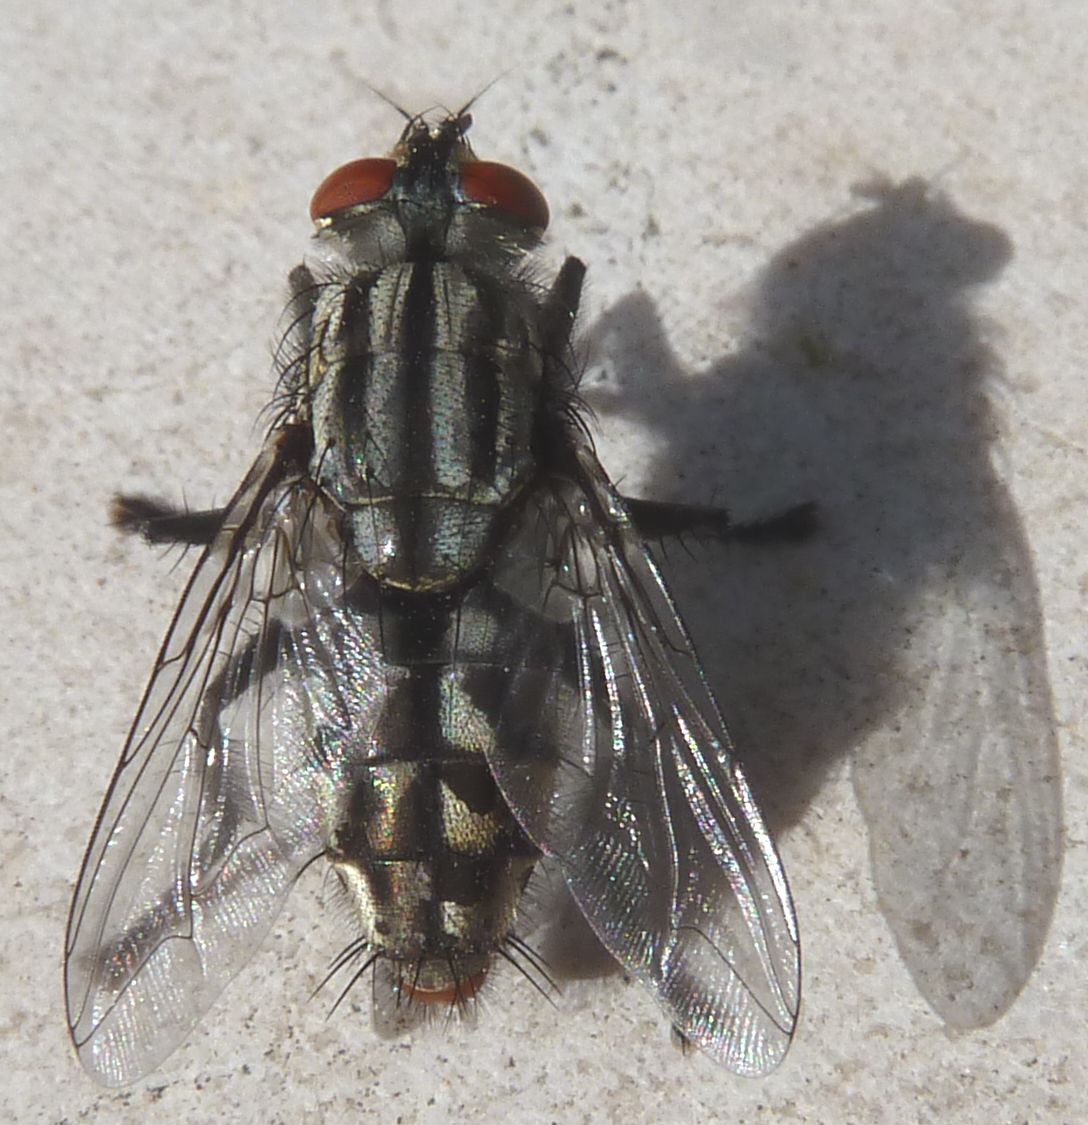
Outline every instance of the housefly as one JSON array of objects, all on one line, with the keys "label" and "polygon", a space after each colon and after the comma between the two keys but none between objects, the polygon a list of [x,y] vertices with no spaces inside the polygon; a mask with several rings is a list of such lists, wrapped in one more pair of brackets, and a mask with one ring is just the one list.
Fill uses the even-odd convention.
[{"label": "housefly", "polygon": [[291,277],[290,324],[279,359],[278,413],[258,458],[225,508],[195,513],[141,497],[118,497],[115,522],[149,540],[204,548],[164,641],[94,830],[71,906],[66,943],[66,998],[71,1036],[84,1067],[100,1082],[122,1086],[153,1070],[180,1043],[256,948],[304,867],[324,856],[351,906],[358,932],[333,966],[355,978],[382,959],[401,1000],[463,1005],[477,993],[495,956],[536,960],[518,932],[520,898],[538,860],[553,863],[604,948],[659,999],[678,1034],[737,1072],[756,1075],[776,1066],[788,1047],[798,1010],[799,954],[795,920],[783,872],[689,640],[642,538],[668,515],[662,506],[623,501],[598,462],[581,416],[571,338],[585,267],[572,256],[545,287],[531,258],[549,219],[544,196],[520,171],[475,158],[465,135],[472,121],[464,110],[438,121],[411,117],[390,157],[355,160],[331,174],[312,197],[313,251]]}]

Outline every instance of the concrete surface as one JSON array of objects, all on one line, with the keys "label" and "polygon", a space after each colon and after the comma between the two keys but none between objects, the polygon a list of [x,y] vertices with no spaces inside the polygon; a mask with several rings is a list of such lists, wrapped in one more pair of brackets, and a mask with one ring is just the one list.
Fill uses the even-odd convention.
[{"label": "concrete surface", "polygon": [[[0,363],[4,427],[0,553],[6,640],[0,651],[3,711],[2,1118],[13,1121],[742,1122],[1076,1122],[1088,1119],[1084,706],[1086,397],[1086,11],[1082,3],[921,2],[518,4],[56,3],[8,6],[2,22],[4,276]],[[672,550],[671,575],[779,840],[796,897],[807,959],[802,1023],[787,1062],[766,1080],[744,1081],[674,1049],[653,1000],[602,967],[572,926],[546,938],[565,992],[552,1008],[512,971],[497,975],[474,1025],[374,1032],[367,986],[331,1019],[308,995],[343,939],[312,872],[241,979],[160,1072],[123,1093],[94,1088],[69,1052],[62,1010],[61,963],[65,914],[82,849],[187,566],[117,539],[104,522],[107,499],[120,485],[208,503],[228,496],[256,451],[284,278],[304,249],[309,192],[339,162],[388,149],[401,124],[365,81],[411,108],[460,104],[502,73],[475,109],[477,151],[530,172],[553,204],[550,262],[571,251],[589,263],[587,392],[599,415],[604,463],[632,494],[729,504],[748,517],[813,497],[821,503],[822,533],[801,547]]]}]

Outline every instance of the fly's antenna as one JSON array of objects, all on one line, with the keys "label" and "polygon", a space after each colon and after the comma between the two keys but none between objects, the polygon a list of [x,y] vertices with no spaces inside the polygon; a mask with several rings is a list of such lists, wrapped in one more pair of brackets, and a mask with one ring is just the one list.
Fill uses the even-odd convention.
[{"label": "fly's antenna", "polygon": [[510,67],[500,73],[488,82],[481,88],[455,113],[450,116],[458,120],[462,120],[469,112],[474,105],[499,82],[507,77],[514,68]]},{"label": "fly's antenna", "polygon": [[363,78],[358,80],[377,97],[399,113],[410,124],[415,121],[418,115],[413,115],[383,91],[371,83],[367,79]]}]

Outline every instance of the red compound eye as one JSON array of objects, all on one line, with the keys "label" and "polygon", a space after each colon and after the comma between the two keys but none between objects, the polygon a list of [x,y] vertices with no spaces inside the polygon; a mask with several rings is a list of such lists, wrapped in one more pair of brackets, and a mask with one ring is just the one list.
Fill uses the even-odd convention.
[{"label": "red compound eye", "polygon": [[316,190],[310,203],[310,216],[316,222],[325,219],[346,208],[377,200],[387,193],[391,186],[397,163],[393,158],[366,158],[353,161],[342,166],[329,175]]},{"label": "red compound eye", "polygon": [[524,222],[527,226],[540,229],[546,228],[549,220],[549,209],[542,193],[528,177],[509,166],[491,162],[468,160],[460,166],[460,184],[463,197],[472,202],[502,210]]}]

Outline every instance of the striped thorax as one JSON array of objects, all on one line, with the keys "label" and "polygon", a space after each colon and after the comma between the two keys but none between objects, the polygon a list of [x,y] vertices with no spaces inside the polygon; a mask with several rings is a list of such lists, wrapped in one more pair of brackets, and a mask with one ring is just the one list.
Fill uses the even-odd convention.
[{"label": "striped thorax", "polygon": [[[308,372],[315,441],[313,476],[349,515],[355,549],[366,571],[380,582],[408,590],[447,590],[479,568],[493,534],[496,517],[533,472],[532,428],[541,393],[540,299],[523,277],[523,252],[537,242],[546,209],[519,179],[521,215],[465,197],[464,168],[478,166],[463,140],[463,122],[454,119],[432,129],[418,124],[399,145],[393,160],[355,162],[380,165],[389,176],[385,194],[340,208],[331,219],[318,214],[320,257],[333,268],[332,284],[324,286],[315,307],[312,355]],[[340,170],[314,196],[319,213],[330,204],[323,202]],[[525,216],[522,196],[537,209]]]}]

